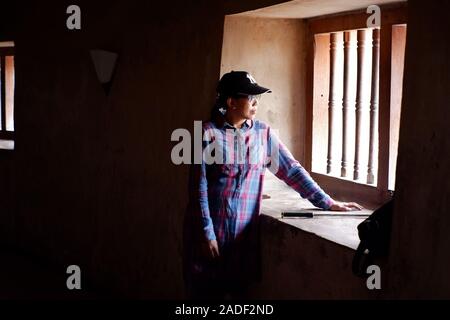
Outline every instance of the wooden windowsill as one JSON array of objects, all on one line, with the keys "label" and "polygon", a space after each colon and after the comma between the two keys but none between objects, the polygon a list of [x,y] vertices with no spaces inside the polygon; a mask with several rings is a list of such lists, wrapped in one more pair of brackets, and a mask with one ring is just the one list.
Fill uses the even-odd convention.
[{"label": "wooden windowsill", "polygon": [[14,140],[4,140],[0,138],[0,152],[3,151],[14,151],[15,147],[15,143]]},{"label": "wooden windowsill", "polygon": [[376,209],[391,199],[392,199],[392,195],[387,191],[385,191],[377,187],[349,180],[346,180],[335,177],[329,175],[312,172],[311,175],[314,180],[331,196],[336,200],[350,202],[357,202],[369,209]]},{"label": "wooden windowsill", "polygon": [[262,201],[261,212],[262,216],[268,216],[277,220],[318,236],[343,246],[356,250],[360,241],[357,230],[357,226],[372,213],[372,210],[354,211],[348,213],[352,216],[323,216],[311,218],[281,218],[281,212],[288,211],[306,209],[318,210],[322,213],[335,213],[337,212],[326,211],[315,208],[309,201],[302,199],[298,193],[277,178],[268,171],[265,178],[263,194],[271,197]]}]

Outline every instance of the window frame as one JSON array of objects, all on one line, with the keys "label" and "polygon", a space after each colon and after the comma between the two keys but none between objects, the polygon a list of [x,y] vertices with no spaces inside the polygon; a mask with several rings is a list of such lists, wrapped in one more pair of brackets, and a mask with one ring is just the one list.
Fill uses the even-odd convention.
[{"label": "window frame", "polygon": [[[1,115],[0,120],[1,118],[2,123],[0,131],[0,140],[8,140],[15,141],[15,130],[11,131],[6,130],[6,87],[2,84],[5,82],[6,76],[5,72],[4,72],[6,56],[14,56],[14,70],[15,68],[15,45],[5,47],[0,47],[0,64],[1,68],[0,75],[0,99],[1,99],[0,103],[1,109],[0,108]],[[0,151],[12,151],[12,150],[0,148]],[[8,41],[0,41],[1,42],[10,42]],[[15,76],[15,69],[14,71],[14,78]]]},{"label": "window frame", "polygon": [[367,28],[366,22],[369,15],[365,11],[347,12],[339,15],[323,16],[306,20],[307,27],[306,36],[307,45],[306,64],[306,116],[305,167],[317,183],[326,187],[326,191],[334,198],[343,201],[357,201],[369,208],[375,208],[392,198],[393,192],[389,190],[390,129],[391,79],[392,26],[402,24],[407,24],[407,3],[388,6],[381,6],[380,59],[379,82],[379,117],[378,121],[379,141],[377,186],[373,186],[356,182],[341,179],[324,174],[312,172],[313,114],[314,90],[314,36],[318,34],[363,28]]}]

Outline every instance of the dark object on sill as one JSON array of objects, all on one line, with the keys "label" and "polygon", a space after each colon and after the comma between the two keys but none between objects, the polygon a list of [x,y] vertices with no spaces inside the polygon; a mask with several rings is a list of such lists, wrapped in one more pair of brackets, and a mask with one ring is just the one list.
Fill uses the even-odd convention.
[{"label": "dark object on sill", "polygon": [[363,278],[367,277],[367,267],[373,264],[375,259],[389,256],[388,255],[392,221],[392,216],[394,205],[394,200],[392,199],[373,212],[368,218],[358,225],[358,234],[361,241],[354,256],[352,264],[352,270],[355,275]]},{"label": "dark object on sill", "polygon": [[289,211],[285,212],[281,213],[282,218],[297,217],[303,217],[310,218],[323,216],[330,217],[364,217],[369,216],[368,214],[360,213],[337,212],[329,213],[317,211],[318,212],[304,211]]},{"label": "dark object on sill", "polygon": [[300,217],[313,218],[314,216],[313,212],[301,211],[292,211],[288,212],[282,212],[281,214],[282,218],[289,217]]}]

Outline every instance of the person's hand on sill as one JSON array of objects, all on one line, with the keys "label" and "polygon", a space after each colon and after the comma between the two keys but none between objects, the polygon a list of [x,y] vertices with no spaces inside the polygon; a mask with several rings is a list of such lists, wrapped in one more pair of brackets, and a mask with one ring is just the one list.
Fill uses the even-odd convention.
[{"label": "person's hand on sill", "polygon": [[332,206],[328,209],[331,211],[351,211],[362,210],[363,208],[362,206],[357,203],[353,202],[341,202],[334,200]]}]

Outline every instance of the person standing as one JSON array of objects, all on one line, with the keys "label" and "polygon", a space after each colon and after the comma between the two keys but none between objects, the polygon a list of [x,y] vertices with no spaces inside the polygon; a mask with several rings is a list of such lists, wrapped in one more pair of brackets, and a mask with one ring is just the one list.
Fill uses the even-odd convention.
[{"label": "person standing", "polygon": [[191,165],[189,188],[189,201],[184,224],[184,241],[183,274],[189,298],[220,299],[226,296],[243,297],[248,286],[260,278],[259,267],[258,224],[265,172],[268,169],[314,205],[325,210],[339,211],[362,210],[358,203],[336,201],[323,191],[294,157],[266,123],[255,119],[260,95],[271,92],[271,90],[259,85],[247,71],[232,71],[223,75],[217,86],[217,99],[211,113],[211,120],[203,123],[203,163]]}]

